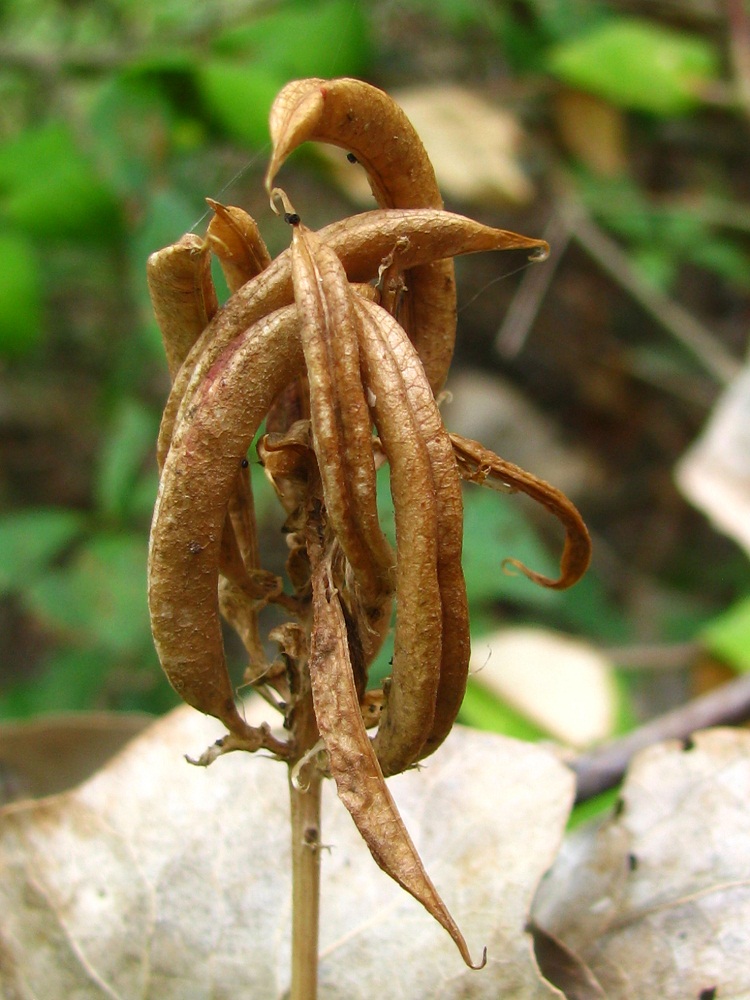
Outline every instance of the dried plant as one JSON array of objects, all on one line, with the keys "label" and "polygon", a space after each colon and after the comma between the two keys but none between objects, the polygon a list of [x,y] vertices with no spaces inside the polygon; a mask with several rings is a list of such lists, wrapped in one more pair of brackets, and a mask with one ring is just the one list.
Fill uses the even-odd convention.
[{"label": "dried plant", "polygon": [[[559,579],[550,580],[511,559],[505,560],[545,587],[564,588],[578,580],[589,562],[590,542],[579,513],[561,492],[475,443],[446,431],[437,405],[454,349],[456,305],[452,258],[459,253],[524,248],[543,260],[547,244],[444,212],[431,164],[410,122],[386,94],[358,80],[291,82],[278,96],[271,111],[272,159],[265,179],[272,205],[291,226],[291,247],[272,261],[251,217],[210,200],[214,215],[204,240],[191,234],[148,260],[149,284],[173,382],[157,444],[162,477],[150,536],[149,599],[154,639],[166,675],[185,702],[223,722],[229,732],[195,762],[207,765],[226,751],[263,749],[289,764],[291,794],[294,880],[292,997],[315,996],[321,780],[330,775],[376,862],[446,927],[468,965],[472,962],[466,943],[422,865],[383,779],[411,767],[437,749],[452,727],[465,692],[469,658],[469,618],[461,564],[462,512],[461,479],[531,496],[558,516],[567,531]],[[287,156],[306,139],[336,144],[363,166],[380,207],[311,232],[273,181]],[[288,585],[260,565],[247,453],[264,420],[257,453],[286,513]],[[282,711],[286,736],[246,724],[240,712],[224,659],[220,615],[236,629],[248,653],[245,681]],[[381,529],[376,499],[376,469],[388,463],[396,526],[395,554]],[[391,676],[379,691],[368,690],[368,669],[388,633],[395,606],[395,644]],[[269,602],[283,608],[289,620],[270,634],[281,652],[269,663],[259,631],[258,611]],[[212,253],[219,259],[232,295],[220,310],[208,271]]]}]

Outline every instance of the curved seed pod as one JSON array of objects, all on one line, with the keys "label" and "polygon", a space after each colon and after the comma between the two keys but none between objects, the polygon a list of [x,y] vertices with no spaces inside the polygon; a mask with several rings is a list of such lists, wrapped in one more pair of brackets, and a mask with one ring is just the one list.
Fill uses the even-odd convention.
[{"label": "curved seed pod", "polygon": [[[349,78],[326,80],[312,78],[290,82],[277,96],[270,113],[270,130],[274,151],[265,177],[268,193],[283,162],[294,149],[308,140],[330,143],[350,151],[365,170],[376,201],[383,208],[443,208],[443,203],[432,164],[416,131],[402,109],[384,92],[362,81]],[[453,354],[456,325],[456,294],[453,262],[447,259],[437,260],[411,269],[406,282],[407,289],[399,302],[399,321],[417,346],[434,392],[442,388]]]},{"label": "curved seed pod", "polygon": [[[525,249],[542,254],[548,245],[543,241],[488,227],[462,216],[433,209],[378,210],[365,213],[331,224],[316,234],[320,241],[331,247],[341,261],[351,282],[367,282],[377,277],[382,261],[397,248],[403,268],[460,254],[494,250]],[[245,284],[225,305],[201,335],[178,373],[164,411],[157,449],[161,462],[166,453],[180,407],[185,412],[190,406],[191,397],[218,356],[234,338],[264,315],[290,303],[293,299],[290,253],[286,250],[263,272]]]},{"label": "curved seed pod", "polygon": [[502,565],[512,565],[534,582],[545,587],[558,590],[566,589],[574,584],[582,577],[589,565],[591,556],[591,540],[580,513],[566,495],[548,483],[515,465],[501,458],[475,441],[455,434],[450,434],[461,475],[464,479],[478,484],[491,486],[498,484],[502,492],[522,492],[545,507],[558,518],[565,530],[565,542],[560,563],[560,576],[556,579],[549,578],[528,568],[516,559],[504,559]]},{"label": "curved seed pod", "polygon": [[[150,256],[147,267],[149,288],[156,317],[162,333],[170,374],[174,379],[190,350],[219,308],[210,272],[210,243],[188,233],[175,244]],[[264,657],[257,624],[257,608],[264,603],[264,596],[274,589],[270,580],[254,581],[250,576],[259,568],[257,535],[248,469],[239,464],[237,468],[237,483],[229,507],[231,521],[225,524],[222,539],[220,565],[224,579],[221,585],[220,600],[222,613],[239,634],[253,663],[263,664]]]},{"label": "curved seed pod", "polygon": [[429,452],[421,432],[421,409],[425,400],[411,394],[410,372],[403,374],[382,326],[396,322],[380,307],[364,302],[356,304],[361,322],[362,367],[364,384],[368,387],[374,421],[390,465],[391,487],[395,513],[397,548],[396,619],[392,676],[374,747],[384,775],[398,773],[415,761],[432,730],[439,683],[443,632],[441,596],[438,575],[438,499]]},{"label": "curved seed pod", "polygon": [[172,382],[189,352],[219,308],[210,272],[210,248],[206,241],[194,234],[188,233],[174,244],[150,255],[147,262],[147,282],[156,320],[161,332],[170,376]]},{"label": "curved seed pod", "polygon": [[392,592],[394,555],[380,528],[377,507],[371,420],[361,381],[358,339],[352,293],[338,256],[299,222],[293,228],[292,257],[292,275],[309,386],[313,441],[319,467],[328,520],[352,568],[366,604],[380,605],[383,598]]},{"label": "curved seed pod", "polygon": [[[428,756],[442,743],[452,728],[464,697],[468,675],[470,652],[469,610],[461,561],[463,538],[463,508],[460,477],[451,439],[445,427],[416,352],[395,320],[376,306],[365,304],[361,309],[370,314],[392,365],[394,380],[400,380],[409,397],[418,425],[418,433],[425,443],[430,460],[432,477],[437,501],[437,534],[438,542],[437,569],[441,603],[442,643],[439,683],[432,728],[420,752],[420,759]],[[382,379],[381,369],[373,362],[374,374]],[[368,383],[378,398],[378,389]]]},{"label": "curved seed pod", "polygon": [[[175,690],[194,707],[221,720],[231,732],[242,736],[249,730],[237,711],[224,655],[217,597],[220,548],[228,501],[236,483],[236,472],[271,402],[286,382],[302,372],[304,363],[299,338],[296,310],[292,307],[266,317],[238,338],[208,371],[190,409],[177,428],[163,471],[152,524],[149,557],[149,603],[154,639],[162,665]],[[251,381],[244,376],[248,370],[255,374]]]},{"label": "curved seed pod", "polygon": [[309,668],[316,719],[328,753],[330,770],[337,786],[338,795],[351,815],[377,864],[403,888],[416,898],[449,933],[467,966],[478,969],[486,960],[486,951],[480,966],[474,966],[464,938],[430,879],[406,829],[384,779],[363,722],[348,652],[346,628],[338,593],[333,586],[329,567],[315,552],[313,576],[313,607],[315,624],[312,635]]},{"label": "curved seed pod", "polygon": [[[271,258],[254,219],[242,209],[232,206],[226,206],[208,197],[207,202],[215,213],[206,232],[206,242],[220,262],[230,293],[234,293],[244,284],[271,264]],[[244,464],[239,471],[237,488],[230,501],[229,512],[243,559],[248,568],[253,569],[259,566],[258,548],[253,499],[248,468]]]},{"label": "curved seed pod", "polygon": [[206,241],[220,262],[230,292],[234,293],[247,281],[267,268],[271,262],[271,257],[254,219],[242,209],[232,206],[226,206],[208,197],[207,202],[214,214],[206,233]]}]

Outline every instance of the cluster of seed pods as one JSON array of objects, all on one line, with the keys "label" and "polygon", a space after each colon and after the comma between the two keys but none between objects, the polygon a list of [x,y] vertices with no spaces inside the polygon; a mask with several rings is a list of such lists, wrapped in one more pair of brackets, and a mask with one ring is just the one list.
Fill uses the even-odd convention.
[{"label": "cluster of seed pods", "polygon": [[[384,781],[434,752],[450,731],[465,693],[469,659],[469,621],[461,558],[463,519],[461,479],[527,493],[557,515],[567,531],[559,579],[550,580],[506,559],[542,585],[564,589],[583,575],[591,553],[588,535],[576,509],[559,491],[473,442],[447,432],[436,401],[446,379],[455,341],[456,301],[452,257],[482,250],[525,249],[541,260],[547,244],[444,211],[432,166],[415,131],[398,106],[383,92],[358,80],[293,81],[278,95],[271,112],[272,157],[265,182],[273,205],[291,227],[291,247],[272,261],[253,220],[242,210],[209,202],[214,214],[205,238],[189,235],[149,259],[149,284],[173,382],[157,444],[162,476],[152,526],[149,565],[149,601],[156,648],[169,681],[188,704],[222,721],[229,731],[219,750],[263,748],[291,762],[298,760],[293,721],[295,682],[290,670],[308,670],[317,726],[326,754],[325,766],[377,862],[440,920],[470,963],[466,944],[423,868]],[[340,145],[365,171],[379,207],[311,232],[274,181],[287,155],[308,139]],[[285,509],[289,549],[288,585],[260,565],[247,454],[265,420],[257,451]],[[290,738],[247,725],[238,708],[223,649],[221,615],[237,630],[248,652],[247,680],[283,707]],[[395,552],[382,532],[376,499],[376,470],[388,463],[396,529]],[[268,663],[257,614],[270,601],[288,612],[289,624],[273,631],[284,655]],[[367,691],[368,670],[391,626],[395,609],[392,673],[380,692]],[[232,295],[220,309],[210,277],[210,256],[219,259]]]}]

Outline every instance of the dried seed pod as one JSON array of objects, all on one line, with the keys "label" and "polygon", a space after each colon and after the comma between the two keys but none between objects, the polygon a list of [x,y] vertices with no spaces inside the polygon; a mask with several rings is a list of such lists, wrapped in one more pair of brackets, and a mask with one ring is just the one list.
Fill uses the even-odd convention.
[{"label": "dried seed pod", "polygon": [[230,292],[234,293],[246,282],[267,268],[271,262],[271,257],[254,219],[242,209],[232,206],[226,206],[208,197],[207,202],[214,212],[214,216],[209,224],[206,235],[206,241],[220,262]]},{"label": "dried seed pod", "polygon": [[582,577],[589,565],[591,556],[591,540],[580,513],[566,495],[548,483],[515,465],[504,460],[477,442],[452,433],[451,438],[461,474],[464,479],[482,485],[492,485],[498,482],[504,492],[522,492],[545,507],[558,518],[565,530],[565,542],[560,564],[560,576],[555,580],[528,568],[517,560],[511,558],[503,560],[503,566],[512,565],[535,583],[548,588],[560,590],[570,587]]},{"label": "dried seed pod", "polygon": [[170,377],[174,381],[176,374],[191,349],[219,308],[210,272],[210,248],[206,241],[194,234],[188,233],[176,243],[149,256],[147,263],[147,282],[156,320],[162,335]]},{"label": "dried seed pod", "polygon": [[[370,211],[332,224],[316,234],[321,242],[329,246],[339,257],[351,282],[369,282],[375,278],[384,259],[397,250],[403,268],[460,254],[494,250],[517,249],[537,250],[548,246],[542,241],[485,226],[462,216],[431,209]],[[237,335],[268,313],[290,303],[293,297],[290,255],[286,250],[263,272],[245,284],[226,304],[198,339],[176,378],[164,411],[157,449],[161,462],[166,453],[179,410],[189,410],[191,397],[216,358]]]},{"label": "dried seed pod", "polygon": [[[432,164],[416,131],[401,108],[384,92],[360,80],[344,78],[331,80],[313,79],[293,81],[280,91],[271,109],[270,124],[273,152],[266,176],[268,193],[283,162],[296,147],[309,140],[329,143],[346,149],[365,170],[377,203],[384,208],[443,208],[443,203]],[[398,319],[417,346],[433,389],[437,393],[444,383],[454,350],[456,322],[456,294],[453,262],[448,258],[416,266],[409,273],[406,282],[407,292],[400,298]]]},{"label": "dried seed pod", "polygon": [[[464,697],[468,674],[470,651],[469,617],[465,583],[461,563],[463,535],[463,508],[460,478],[452,444],[415,350],[396,321],[376,306],[365,304],[359,307],[371,319],[366,328],[377,334],[380,342],[379,354],[367,355],[367,384],[377,399],[386,393],[386,406],[396,391],[407,394],[417,425],[417,432],[426,447],[430,463],[430,473],[437,504],[437,575],[440,594],[442,637],[438,685],[432,726],[419,754],[420,758],[426,757],[440,745],[452,728]],[[389,369],[387,375],[383,355],[387,356]]]},{"label": "dried seed pod", "polygon": [[378,608],[393,589],[394,555],[380,528],[377,509],[375,470],[370,416],[361,381],[358,339],[352,293],[339,258],[301,223],[293,228],[292,275],[309,387],[313,442],[319,466],[328,520],[352,568],[366,604]]},{"label": "dried seed pod", "polygon": [[[150,256],[147,268],[148,283],[156,317],[162,333],[170,374],[174,380],[189,351],[219,309],[210,272],[210,243],[188,233],[172,246]],[[248,469],[238,464],[237,481],[229,507],[230,520],[225,526],[222,537],[220,565],[224,579],[221,585],[220,600],[222,613],[242,638],[252,664],[264,664],[263,647],[258,633],[257,610],[264,602],[262,595],[279,589],[266,580],[260,588],[252,577],[259,569],[257,535]]]},{"label": "dried seed pod", "polygon": [[448,932],[458,948],[465,963],[474,969],[482,966],[486,960],[486,951],[480,966],[474,966],[464,938],[430,879],[407,831],[385,782],[363,722],[348,651],[346,626],[338,592],[332,583],[330,566],[321,556],[312,538],[314,627],[311,640],[310,675],[316,718],[328,753],[330,772],[336,782],[338,795],[351,815],[377,864],[403,888],[416,898]]},{"label": "dried seed pod", "polygon": [[[241,336],[219,357],[206,375],[185,418],[179,423],[163,469],[152,525],[149,558],[149,604],[155,643],[166,675],[181,697],[194,707],[221,720],[231,732],[242,736],[249,730],[237,711],[224,656],[217,597],[221,541],[228,502],[236,483],[237,470],[271,402],[286,382],[302,372],[304,363],[299,338],[296,311],[292,306],[266,317]],[[252,381],[243,376],[248,370],[254,372]]]},{"label": "dried seed pod", "polygon": [[[384,326],[398,326],[384,309],[365,301],[356,303],[361,320],[362,372],[369,393],[373,417],[389,464],[396,525],[397,555],[396,621],[391,682],[387,692],[386,703],[374,744],[381,768],[386,776],[402,771],[417,759],[433,727],[440,676],[442,641],[442,610],[438,571],[438,499],[431,461],[421,430],[421,410],[426,400],[411,391],[411,371],[403,372]],[[435,402],[422,374],[431,406]],[[406,342],[403,330],[397,334]]]}]

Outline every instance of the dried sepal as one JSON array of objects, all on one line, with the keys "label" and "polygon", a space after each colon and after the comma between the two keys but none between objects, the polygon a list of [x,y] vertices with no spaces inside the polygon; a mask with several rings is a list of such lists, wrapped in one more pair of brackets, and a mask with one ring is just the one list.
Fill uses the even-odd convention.
[{"label": "dried sepal", "polygon": [[501,458],[475,441],[452,433],[451,438],[461,474],[464,479],[482,485],[498,484],[504,492],[523,492],[554,514],[565,529],[565,541],[560,563],[560,577],[553,579],[530,569],[516,559],[510,558],[503,560],[503,566],[510,565],[517,569],[534,582],[545,587],[558,590],[567,589],[582,577],[589,565],[591,556],[591,539],[579,511],[566,495],[551,485],[519,467]]},{"label": "dried sepal", "polygon": [[271,262],[271,257],[254,219],[242,209],[234,206],[226,206],[208,197],[207,202],[214,214],[206,233],[206,241],[219,261],[230,292],[235,293],[246,282],[267,268]]},{"label": "dried sepal", "polygon": [[313,555],[313,607],[315,624],[312,635],[309,667],[316,717],[328,755],[330,772],[336,783],[339,797],[349,812],[377,864],[403,888],[416,898],[449,933],[467,965],[476,969],[485,963],[486,953],[480,966],[473,965],[466,941],[429,877],[387,787],[363,721],[349,657],[346,626],[338,593],[332,582],[330,565],[319,551]]},{"label": "dried sepal", "polygon": [[[221,720],[231,732],[242,736],[247,728],[238,713],[224,655],[217,596],[221,542],[228,503],[244,456],[271,402],[289,378],[302,371],[303,359],[298,336],[296,309],[290,308],[270,315],[240,337],[213,365],[196,395],[193,406],[177,427],[163,469],[152,525],[149,559],[149,602],[154,638],[163,668],[179,695],[192,706]],[[251,381],[243,376],[248,370],[255,374]]]}]

